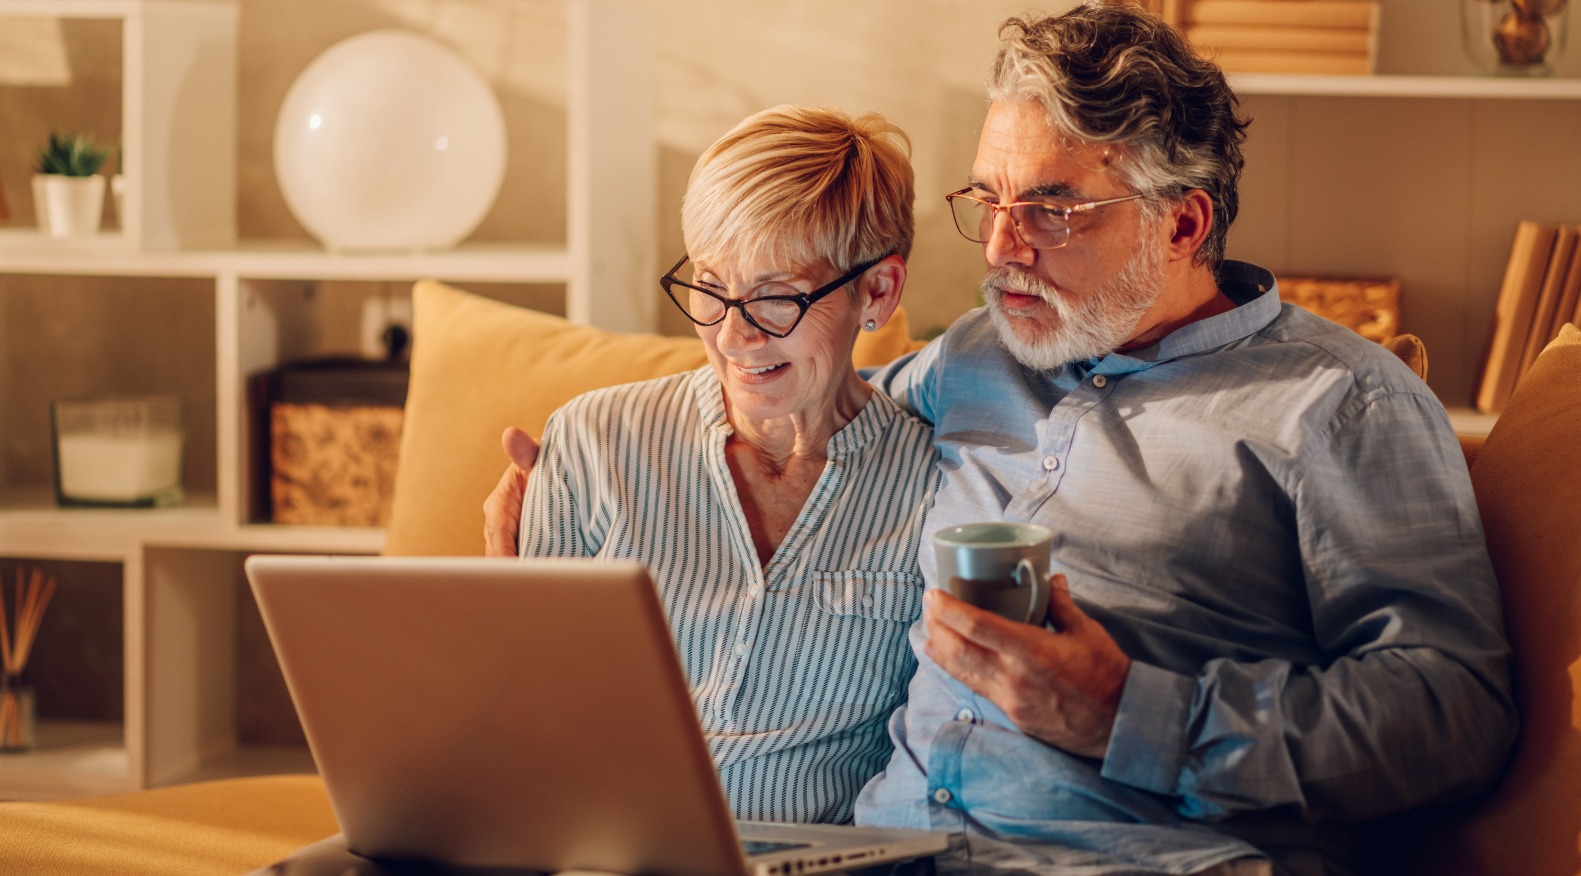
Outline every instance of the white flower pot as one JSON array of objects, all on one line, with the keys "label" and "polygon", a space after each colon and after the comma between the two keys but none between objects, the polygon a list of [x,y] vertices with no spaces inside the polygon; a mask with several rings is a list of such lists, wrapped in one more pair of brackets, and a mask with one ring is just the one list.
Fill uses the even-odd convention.
[{"label": "white flower pot", "polygon": [[33,178],[33,188],[39,228],[53,237],[91,236],[98,233],[101,226],[105,188],[105,176],[73,177],[50,174],[36,174]]}]

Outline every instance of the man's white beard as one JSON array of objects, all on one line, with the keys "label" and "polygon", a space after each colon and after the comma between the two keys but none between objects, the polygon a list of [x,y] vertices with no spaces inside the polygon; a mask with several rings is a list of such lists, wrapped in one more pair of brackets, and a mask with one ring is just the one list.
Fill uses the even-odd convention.
[{"label": "man's white beard", "polygon": [[[1058,293],[1052,284],[1028,272],[995,267],[985,278],[981,287],[1001,344],[1023,365],[1034,370],[1053,370],[1065,364],[1107,355],[1129,340],[1144,314],[1163,293],[1164,279],[1162,255],[1157,248],[1144,245],[1124,266],[1115,277],[1091,293],[1072,300]],[[1010,316],[1002,302],[1001,289],[1039,297],[1056,313],[1052,328],[1028,317]]]}]

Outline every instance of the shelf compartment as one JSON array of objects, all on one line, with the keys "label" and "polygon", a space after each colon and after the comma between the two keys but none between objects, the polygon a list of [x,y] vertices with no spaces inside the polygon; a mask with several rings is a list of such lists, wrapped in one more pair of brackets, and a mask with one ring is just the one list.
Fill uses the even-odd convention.
[{"label": "shelf compartment", "polygon": [[100,793],[137,787],[127,736],[129,710],[124,687],[128,664],[125,564],[118,562],[63,561],[30,554],[0,558],[0,582],[9,589],[19,572],[30,577],[36,568],[55,580],[58,586],[44,614],[22,678],[33,689],[37,719],[37,746],[31,751],[0,754],[0,798],[28,798],[73,792]]},{"label": "shelf compartment", "polygon": [[215,294],[211,283],[185,278],[40,277],[0,273],[0,357],[11,363],[0,378],[0,416],[7,425],[0,439],[0,502],[13,506],[12,494],[32,495],[37,490],[54,488],[54,457],[49,405],[53,400],[95,393],[172,393],[181,396],[184,409],[183,487],[194,495],[216,491],[216,387]]},{"label": "shelf compartment", "polygon": [[[121,143],[120,167],[125,176],[124,216],[119,217],[120,228],[87,241],[84,247],[155,249],[230,244],[236,237],[237,41],[240,7],[238,0],[0,0],[0,18],[35,18],[61,21],[65,27],[92,26],[97,41],[104,41],[97,22],[109,23],[120,43],[118,128],[111,135]],[[68,93],[50,98],[85,119],[90,113],[81,104],[103,105],[107,100]],[[0,247],[36,249],[46,239],[37,232],[0,236]]]},{"label": "shelf compartment", "polygon": [[204,778],[272,772],[312,772],[314,765],[245,576],[243,563],[252,550],[149,548],[144,552],[148,672],[162,683],[147,688],[147,784],[164,785]]}]

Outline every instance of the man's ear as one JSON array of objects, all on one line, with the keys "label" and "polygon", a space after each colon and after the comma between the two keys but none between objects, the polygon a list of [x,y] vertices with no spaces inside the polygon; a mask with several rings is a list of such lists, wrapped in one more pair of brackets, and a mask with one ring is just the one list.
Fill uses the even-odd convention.
[{"label": "man's ear", "polygon": [[877,328],[885,325],[899,304],[907,276],[907,267],[904,259],[898,255],[890,255],[862,274],[859,287],[862,305],[859,323],[864,325],[871,320]]},{"label": "man's ear", "polygon": [[1213,225],[1214,213],[1211,197],[1202,189],[1189,189],[1172,211],[1173,224],[1170,233],[1168,256],[1172,260],[1194,260]]}]

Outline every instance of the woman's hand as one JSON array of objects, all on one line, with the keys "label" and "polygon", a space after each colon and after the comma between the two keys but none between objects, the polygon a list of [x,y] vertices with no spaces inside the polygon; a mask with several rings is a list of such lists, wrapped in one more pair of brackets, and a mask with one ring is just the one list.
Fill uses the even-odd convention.
[{"label": "woman's hand", "polygon": [[511,463],[483,504],[485,518],[484,533],[486,557],[513,557],[518,555],[518,540],[520,524],[520,513],[527,480],[535,464],[539,449],[538,442],[522,430],[513,426],[506,428],[501,438],[502,446]]}]

